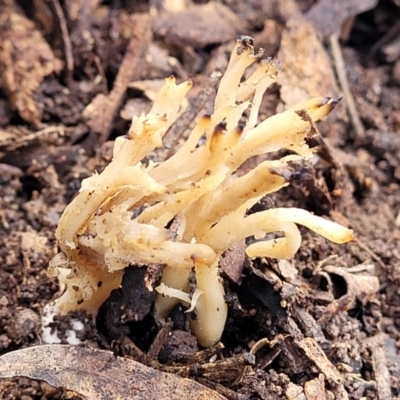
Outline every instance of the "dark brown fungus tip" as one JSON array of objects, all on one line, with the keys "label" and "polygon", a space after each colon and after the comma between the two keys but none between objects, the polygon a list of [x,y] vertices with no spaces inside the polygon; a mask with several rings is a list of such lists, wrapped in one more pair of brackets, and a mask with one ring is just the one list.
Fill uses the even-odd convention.
[{"label": "dark brown fungus tip", "polygon": [[343,95],[333,98],[329,98],[328,102],[326,103],[332,105],[334,107],[343,99]]},{"label": "dark brown fungus tip", "polygon": [[245,126],[244,124],[240,124],[235,128],[234,133],[235,134],[239,136],[241,136],[244,130]]},{"label": "dark brown fungus tip", "polygon": [[320,106],[329,105],[335,106],[343,99],[343,95],[336,97],[331,97],[327,96],[322,99]]},{"label": "dark brown fungus tip", "polygon": [[237,55],[241,55],[244,51],[248,49],[253,50],[254,48],[254,40],[252,37],[244,35],[240,35],[237,40],[240,44],[237,49]]},{"label": "dark brown fungus tip", "polygon": [[251,36],[247,35],[239,35],[237,40],[243,44],[243,45],[254,46],[254,40]]},{"label": "dark brown fungus tip", "polygon": [[215,130],[219,130],[224,131],[226,129],[227,123],[224,121],[222,121],[216,125]]},{"label": "dark brown fungus tip", "polygon": [[218,123],[215,127],[212,135],[213,137],[221,135],[226,131],[226,122],[222,121],[223,122]]}]

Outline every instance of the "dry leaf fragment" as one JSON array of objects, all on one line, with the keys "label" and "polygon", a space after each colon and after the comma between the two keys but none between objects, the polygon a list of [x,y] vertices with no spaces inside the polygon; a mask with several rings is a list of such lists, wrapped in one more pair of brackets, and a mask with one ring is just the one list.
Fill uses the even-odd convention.
[{"label": "dry leaf fragment", "polygon": [[[378,277],[365,274],[362,275],[358,274],[348,273],[345,269],[332,266],[327,266],[323,269],[331,275],[335,275],[341,277],[344,281],[346,287],[345,289],[345,295],[349,295],[352,299],[351,304],[348,306],[351,307],[356,304],[356,300],[358,300],[364,305],[369,301],[374,298],[379,289],[379,281]],[[343,291],[343,288],[340,289]]]},{"label": "dry leaf fragment", "polygon": [[311,22],[316,30],[325,38],[329,37],[331,34],[340,32],[342,25],[347,19],[374,8],[377,4],[379,0],[337,0],[333,1],[329,0],[320,0],[307,12],[306,16],[307,20]]},{"label": "dry leaf fragment", "polygon": [[166,42],[181,47],[189,46],[196,49],[203,48],[208,45],[225,42],[236,38],[239,33],[243,32],[244,28],[242,21],[228,7],[216,2],[209,2],[208,4],[200,5],[195,5],[182,12],[167,12],[163,13],[156,19],[154,28],[156,35],[163,37]]},{"label": "dry leaf fragment", "polygon": [[190,398],[195,399],[223,400],[226,398],[196,382],[170,374],[158,371],[131,360],[115,356],[112,352],[96,349],[83,347],[59,345],[43,345],[29,348],[8,353],[0,357],[0,378],[27,377],[33,379],[42,380],[55,387],[63,387],[85,396],[87,400],[102,400],[111,399],[116,400],[137,399],[178,400],[186,397],[190,392]]},{"label": "dry leaf fragment", "polygon": [[41,113],[32,96],[45,77],[54,72],[59,72],[62,67],[62,62],[55,57],[50,47],[35,26],[29,19],[25,17],[23,12],[14,7],[3,7],[0,13],[0,75],[2,76],[3,88],[8,95],[12,106],[16,108],[23,119],[36,127],[40,126]]},{"label": "dry leaf fragment", "polygon": [[339,91],[328,55],[324,49],[313,27],[301,15],[297,15],[288,20],[287,25],[282,34],[281,45],[277,57],[284,61],[285,65],[280,74],[281,94],[282,101],[289,107],[303,100],[317,95],[317,93],[329,93],[333,95],[339,95]]}]

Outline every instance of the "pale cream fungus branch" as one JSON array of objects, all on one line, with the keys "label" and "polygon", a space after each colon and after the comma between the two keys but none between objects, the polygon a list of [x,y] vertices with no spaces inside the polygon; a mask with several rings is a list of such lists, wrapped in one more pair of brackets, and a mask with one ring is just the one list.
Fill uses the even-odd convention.
[{"label": "pale cream fungus branch", "polygon": [[[240,37],[235,45],[227,70],[221,80],[217,95],[213,114],[200,119],[187,140],[167,161],[145,165],[140,162],[152,151],[161,146],[164,135],[177,118],[181,102],[193,84],[189,81],[177,85],[173,76],[167,78],[150,112],[134,118],[127,136],[116,138],[112,161],[101,174],[95,174],[83,181],[81,190],[62,215],[56,233],[61,252],[50,262],[50,273],[58,278],[65,291],[55,303],[56,311],[62,314],[81,309],[95,313],[111,292],[120,285],[124,269],[131,264],[143,265],[158,263],[165,265],[162,281],[156,289],[158,293],[155,306],[156,317],[166,319],[171,308],[178,302],[186,304],[195,315],[191,328],[202,346],[211,346],[221,338],[227,316],[223,285],[218,270],[219,257],[232,245],[246,237],[264,238],[267,233],[283,232],[284,236],[271,240],[261,240],[248,246],[246,252],[249,257],[291,258],[300,247],[301,239],[297,224],[303,225],[334,242],[343,243],[352,240],[354,234],[351,230],[301,209],[280,208],[258,212],[248,216],[245,212],[266,195],[279,190],[288,184],[284,177],[274,171],[288,169],[288,162],[311,158],[313,153],[304,139],[317,133],[314,123],[323,118],[335,107],[339,100],[326,97],[313,98],[257,124],[259,107],[265,90],[277,80],[278,66],[270,60],[262,60],[262,51],[255,55],[251,37]],[[239,177],[234,172],[251,156],[277,151],[282,149],[291,150],[294,154],[275,161],[264,161],[245,175]],[[190,291],[188,277],[194,269],[197,289]],[[246,109],[249,116],[245,127],[238,128]],[[244,80],[244,73],[250,65],[255,65],[254,71]]]}]

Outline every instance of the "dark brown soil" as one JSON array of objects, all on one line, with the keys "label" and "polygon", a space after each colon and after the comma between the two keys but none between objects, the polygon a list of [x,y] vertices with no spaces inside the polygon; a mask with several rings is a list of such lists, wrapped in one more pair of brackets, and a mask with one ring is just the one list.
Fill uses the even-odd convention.
[{"label": "dark brown soil", "polygon": [[[231,363],[228,368],[200,368],[211,359],[199,350],[189,331],[185,313],[179,307],[173,312],[171,325],[160,331],[151,314],[152,295],[143,288],[143,269],[133,266],[127,269],[123,285],[100,310],[96,323],[83,315],[74,315],[86,325],[79,338],[90,347],[110,350],[154,367],[176,366],[175,373],[191,377],[231,399],[386,399],[400,397],[400,253],[398,246],[400,235],[400,1],[369,2],[349,1],[357,11],[326,9],[319,15],[313,0],[290,2],[247,1],[196,1],[180,14],[163,9],[169,1],[36,0],[32,1],[2,0],[0,8],[0,355],[41,344],[41,318],[43,307],[59,295],[57,281],[47,275],[46,268],[56,249],[54,234],[60,214],[80,188],[81,179],[103,169],[111,159],[112,139],[127,132],[133,110],[148,110],[150,103],[144,92],[153,90],[147,82],[143,91],[131,82],[161,79],[173,74],[180,81],[191,78],[195,85],[189,97],[194,115],[210,106],[215,85],[210,73],[224,70],[233,42],[238,34],[251,35],[266,54],[279,57],[282,67],[282,81],[266,94],[261,117],[270,116],[285,103],[297,102],[299,94],[333,96],[345,91],[334,79],[340,72],[330,36],[336,27],[314,23],[316,16],[337,18],[345,71],[358,115],[349,117],[347,97],[327,120],[320,124],[321,137],[312,144],[318,148],[317,162],[298,167],[291,186],[256,205],[260,208],[296,206],[330,218],[355,230],[357,240],[345,245],[335,245],[304,229],[302,247],[293,261],[278,263],[274,260],[245,260],[244,277],[240,286],[224,274],[230,313],[222,341],[225,347],[211,361],[226,359]],[[80,398],[71,387],[53,388],[43,381],[19,377],[0,380],[0,399],[51,399]],[[179,130],[167,135],[167,149],[153,156],[164,159],[178,144],[193,116],[189,115]],[[239,358],[263,338],[266,345],[256,352],[256,364],[249,366]],[[53,321],[59,331],[70,329],[70,316]],[[238,248],[230,263],[242,263],[243,246]],[[314,48],[312,63],[307,49]],[[183,367],[195,364],[189,372]],[[320,36],[314,34],[313,23]]]}]

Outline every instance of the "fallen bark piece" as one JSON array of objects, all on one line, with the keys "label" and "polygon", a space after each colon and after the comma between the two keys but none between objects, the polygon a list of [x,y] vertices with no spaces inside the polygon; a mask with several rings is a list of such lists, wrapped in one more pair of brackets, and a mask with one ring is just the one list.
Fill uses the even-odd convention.
[{"label": "fallen bark piece", "polygon": [[76,392],[86,397],[87,400],[104,400],[112,398],[114,400],[124,400],[130,398],[141,399],[176,400],[184,398],[190,393],[190,398],[195,399],[224,400],[226,398],[196,382],[170,374],[158,371],[131,360],[117,357],[111,352],[97,349],[73,346],[57,345],[43,345],[29,348],[8,353],[0,357],[0,378],[26,377],[44,381],[55,387],[62,387]]}]

